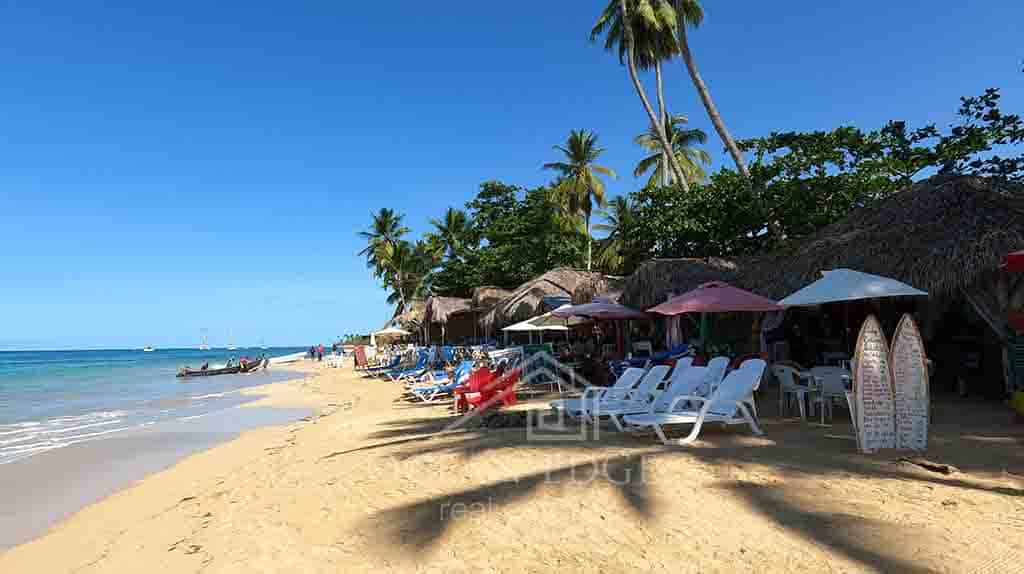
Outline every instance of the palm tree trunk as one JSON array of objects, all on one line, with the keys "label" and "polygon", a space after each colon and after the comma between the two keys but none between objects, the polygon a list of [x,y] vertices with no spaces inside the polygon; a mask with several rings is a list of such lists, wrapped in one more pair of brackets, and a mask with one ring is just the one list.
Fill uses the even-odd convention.
[{"label": "palm tree trunk", "polygon": [[[668,122],[663,89],[662,70],[660,60],[656,60],[655,65],[657,88],[657,96],[659,108],[659,117],[665,130],[667,139]],[[670,182],[670,176],[668,162],[668,155],[663,149],[661,162],[662,170],[662,185],[667,187]]]},{"label": "palm tree trunk", "polygon": [[587,247],[587,271],[591,271],[592,267],[592,240],[590,230],[590,225],[591,213],[588,209],[585,214],[586,235]]},{"label": "palm tree trunk", "polygon": [[669,163],[677,179],[685,191],[689,192],[689,186],[685,179],[684,174],[668,142],[662,122],[657,118],[649,100],[638,78],[634,54],[633,30],[630,23],[626,0],[620,0],[620,8],[622,15],[624,35],[627,51],[627,65],[630,77],[637,93],[640,98],[663,149],[668,156]]},{"label": "palm tree trunk", "polygon": [[697,68],[688,44],[685,19],[683,13],[681,2],[677,0],[676,7],[678,18],[678,42],[681,55],[691,79],[716,130],[736,165],[739,172],[749,180],[751,175],[739,149],[726,127]]}]

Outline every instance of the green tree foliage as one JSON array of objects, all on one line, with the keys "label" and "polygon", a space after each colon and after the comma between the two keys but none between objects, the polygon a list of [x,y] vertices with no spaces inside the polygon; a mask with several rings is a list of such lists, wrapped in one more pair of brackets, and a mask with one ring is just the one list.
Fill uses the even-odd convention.
[{"label": "green tree foliage", "polygon": [[462,257],[447,257],[429,277],[429,286],[434,294],[468,297],[474,287],[484,285],[494,285],[509,288],[514,287],[554,267],[576,265],[582,258],[584,237],[572,220],[563,214],[557,194],[549,188],[539,188],[525,191],[517,187],[493,181],[482,184],[478,195],[465,206],[468,227],[465,243],[474,247],[464,250]]},{"label": "green tree foliage", "polygon": [[[1021,181],[1024,176],[1024,154],[1019,154],[1024,135],[1021,117],[1000,112],[998,90],[988,90],[982,96],[962,99],[957,123],[944,133],[932,124],[913,130],[903,121],[892,121],[876,131],[866,133],[852,127],[841,127],[830,131],[773,133],[767,137],[740,141],[738,145],[755,159],[750,166],[754,187],[736,172],[725,168],[712,175],[709,182],[686,193],[677,187],[650,186],[632,194],[635,214],[623,228],[624,249],[633,254],[623,267],[629,273],[630,262],[650,257],[700,257],[741,255],[763,251],[774,246],[766,231],[771,220],[786,239],[804,236],[847,215],[850,211],[887,196],[911,182],[936,173],[979,175]],[[1006,152],[1019,153],[1004,158]]]}]

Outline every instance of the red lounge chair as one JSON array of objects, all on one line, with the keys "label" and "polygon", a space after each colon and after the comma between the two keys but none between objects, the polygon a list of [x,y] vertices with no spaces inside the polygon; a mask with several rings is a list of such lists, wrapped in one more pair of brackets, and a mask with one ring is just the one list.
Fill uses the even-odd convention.
[{"label": "red lounge chair", "polygon": [[485,412],[499,403],[507,407],[515,404],[516,400],[515,388],[521,376],[521,369],[517,368],[500,375],[486,367],[474,371],[470,376],[470,380],[464,385],[455,390],[456,394],[456,409],[461,413],[472,407]]},{"label": "red lounge chair", "polygon": [[368,361],[365,352],[365,348],[362,346],[357,346],[355,349],[355,368],[360,369],[366,369],[368,366]]}]

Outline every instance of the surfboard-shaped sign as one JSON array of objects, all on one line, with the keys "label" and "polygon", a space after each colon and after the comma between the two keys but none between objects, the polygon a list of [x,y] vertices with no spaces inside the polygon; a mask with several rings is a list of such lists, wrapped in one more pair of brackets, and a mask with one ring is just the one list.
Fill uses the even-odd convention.
[{"label": "surfboard-shaped sign", "polygon": [[883,331],[877,319],[872,315],[867,318],[861,328],[855,351],[853,381],[855,404],[856,431],[858,435],[858,444],[862,452],[871,453],[883,449],[895,448],[896,444],[894,415],[895,411],[892,377],[889,362],[889,348]]},{"label": "surfboard-shaped sign", "polygon": [[909,314],[904,314],[894,334],[890,354],[890,363],[892,371],[894,392],[896,443],[896,448],[920,451],[927,449],[929,418],[929,381],[924,346],[917,325]]}]

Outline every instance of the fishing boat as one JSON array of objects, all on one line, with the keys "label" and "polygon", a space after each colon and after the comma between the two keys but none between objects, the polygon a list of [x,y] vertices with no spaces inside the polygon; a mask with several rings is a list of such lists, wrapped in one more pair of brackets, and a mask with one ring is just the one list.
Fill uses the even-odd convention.
[{"label": "fishing boat", "polygon": [[187,367],[182,367],[175,376],[178,378],[203,377],[230,374],[236,374],[242,372],[242,367],[239,365],[232,365],[234,366],[211,369],[191,369]]},{"label": "fishing boat", "polygon": [[142,350],[144,352],[153,352],[155,349],[151,346],[146,345]]},{"label": "fishing boat", "polygon": [[180,368],[176,376],[177,378],[203,377],[229,374],[250,373],[266,367],[269,362],[267,358],[259,358],[255,360],[249,360],[239,364],[212,369],[208,368],[192,369],[185,367]]}]

